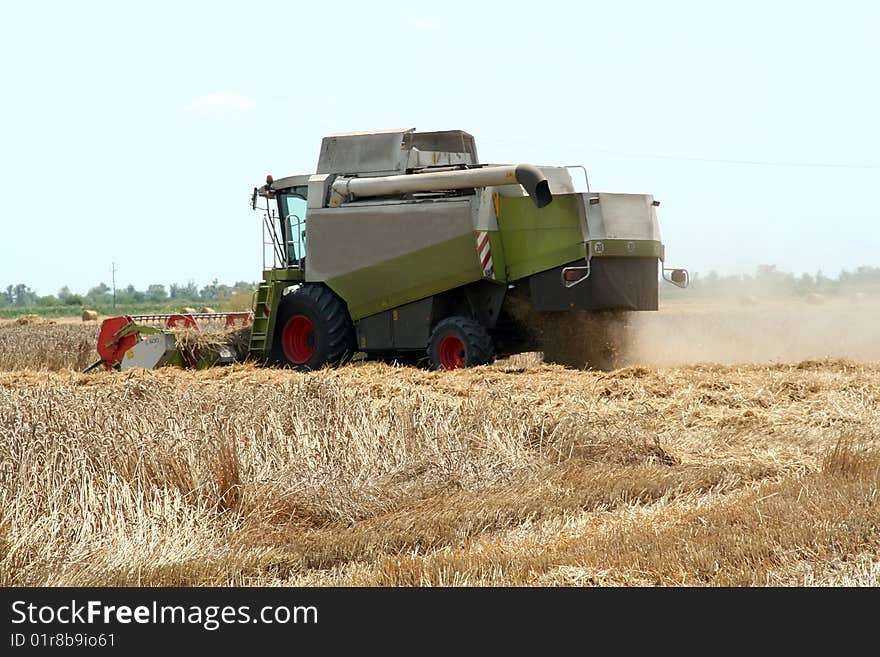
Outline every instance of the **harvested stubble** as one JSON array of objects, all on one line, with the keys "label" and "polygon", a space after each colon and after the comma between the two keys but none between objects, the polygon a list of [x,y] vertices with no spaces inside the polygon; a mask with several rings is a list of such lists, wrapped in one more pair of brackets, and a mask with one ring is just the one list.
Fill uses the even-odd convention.
[{"label": "harvested stubble", "polygon": [[13,324],[0,327],[0,370],[16,370],[23,369],[55,371],[65,369],[81,370],[97,360],[96,346],[98,327],[94,325],[37,323]]},{"label": "harvested stubble", "polygon": [[167,370],[89,375],[17,372],[0,374],[0,584],[137,584],[160,585],[233,584],[363,585],[434,584],[879,584],[880,464],[880,367],[843,361],[809,361],[794,365],[727,367],[709,365],[662,370],[635,367],[607,373],[516,363],[445,373],[371,363],[306,374],[241,365],[198,372]]}]

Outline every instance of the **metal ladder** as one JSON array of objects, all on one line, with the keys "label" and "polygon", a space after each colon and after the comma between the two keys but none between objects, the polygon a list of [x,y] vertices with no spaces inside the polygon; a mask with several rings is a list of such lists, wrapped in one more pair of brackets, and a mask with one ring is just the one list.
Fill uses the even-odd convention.
[{"label": "metal ladder", "polygon": [[271,307],[271,286],[266,283],[261,283],[257,290],[254,305],[254,318],[249,345],[249,354],[254,357],[258,357],[265,356],[266,341],[268,336],[270,319],[269,314]]}]

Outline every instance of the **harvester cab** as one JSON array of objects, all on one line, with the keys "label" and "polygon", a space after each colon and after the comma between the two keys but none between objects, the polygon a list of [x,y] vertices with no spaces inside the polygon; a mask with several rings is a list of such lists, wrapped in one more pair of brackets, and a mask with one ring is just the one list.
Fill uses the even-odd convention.
[{"label": "harvester cab", "polygon": [[306,250],[305,243],[306,234],[305,230],[308,190],[308,176],[294,176],[276,181],[271,176],[267,176],[266,184],[260,188],[254,188],[251,201],[252,209],[261,211],[263,215],[263,268],[271,267],[276,269],[293,268],[303,268]]}]

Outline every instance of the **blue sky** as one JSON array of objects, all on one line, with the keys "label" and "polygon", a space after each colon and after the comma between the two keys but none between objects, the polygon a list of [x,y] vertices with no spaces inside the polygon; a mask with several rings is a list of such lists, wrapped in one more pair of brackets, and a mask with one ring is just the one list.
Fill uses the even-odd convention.
[{"label": "blue sky", "polygon": [[278,176],[314,171],[322,135],[337,131],[410,126],[425,130],[457,128],[474,133],[482,160],[586,165],[594,190],[653,193],[662,203],[659,217],[669,262],[695,271],[744,272],[766,262],[797,273],[880,265],[880,212],[876,199],[880,174],[880,4],[872,2],[440,2],[83,2],[1,2],[0,7],[0,285],[24,282],[46,295],[65,285],[80,291],[108,278],[112,261],[118,267],[117,284],[258,280],[261,266],[259,217],[248,209],[249,191],[269,173]]}]

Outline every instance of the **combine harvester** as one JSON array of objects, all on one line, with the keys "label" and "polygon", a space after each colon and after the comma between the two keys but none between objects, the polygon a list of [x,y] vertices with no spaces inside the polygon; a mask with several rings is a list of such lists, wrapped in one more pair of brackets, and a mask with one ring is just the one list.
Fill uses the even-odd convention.
[{"label": "combine harvester", "polygon": [[[272,179],[253,191],[251,207],[263,213],[263,278],[254,298],[253,313],[111,317],[103,323],[98,350],[104,368],[153,367],[170,364],[201,368],[235,359],[222,349],[196,354],[182,354],[174,333],[180,328],[201,329],[203,324],[252,325],[246,357],[260,362],[306,370],[344,362],[358,351],[370,359],[415,362],[428,360],[433,367],[448,370],[489,363],[497,356],[545,349],[534,319],[557,322],[602,310],[650,311],[658,308],[658,262],[664,278],[682,288],[688,284],[687,270],[661,267],[665,256],[656,217],[657,202],[651,195],[591,192],[585,168],[479,164],[474,138],[463,131],[421,132],[406,130],[336,134],[323,139],[316,173]],[[576,191],[571,172],[580,170],[586,191]]]}]

